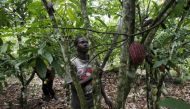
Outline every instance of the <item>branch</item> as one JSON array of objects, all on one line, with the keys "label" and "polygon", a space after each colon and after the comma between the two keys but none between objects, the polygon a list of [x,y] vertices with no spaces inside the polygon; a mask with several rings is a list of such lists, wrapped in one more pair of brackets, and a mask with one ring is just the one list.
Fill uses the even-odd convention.
[{"label": "branch", "polygon": [[169,3],[167,0],[164,2],[168,2],[163,10],[159,13],[159,14],[155,19],[153,23],[151,24],[152,26],[161,21],[160,19],[164,19],[163,20],[162,22],[163,22],[165,18],[166,19],[172,10],[173,8],[170,7],[177,5],[176,4],[176,0],[170,0]]},{"label": "branch", "polygon": [[[137,8],[139,19],[140,24],[139,22],[140,26],[141,31],[143,31],[143,23],[141,13],[140,6],[141,5],[137,4]],[[142,38],[144,36],[143,32],[142,34]]]},{"label": "branch", "polygon": [[[177,33],[181,27],[185,19],[185,16],[189,14],[188,13],[187,11],[184,11],[180,19],[180,21],[179,21],[175,30],[175,33]],[[174,36],[173,40],[172,38],[173,42],[178,40],[180,37],[176,38],[174,34]]]},{"label": "branch", "polygon": [[[109,52],[111,51],[109,51],[110,49],[111,48],[107,49],[103,49],[105,50],[100,51],[93,56],[91,60],[89,60],[89,63],[93,60],[98,56],[103,53],[107,51]],[[121,45],[115,46],[112,48],[113,51],[114,49],[122,46],[124,44],[122,43]],[[104,69],[102,67],[99,68]],[[102,66],[103,66],[103,65],[102,64]]]},{"label": "branch", "polygon": [[[173,9],[176,5],[176,1],[174,0],[170,0],[166,6],[163,10],[163,11],[160,12],[160,13],[156,18],[151,25],[153,27],[156,25],[161,24],[169,15],[172,11]],[[158,28],[159,27],[155,28],[149,32],[144,42],[144,45],[146,49],[147,49],[149,45],[150,45],[152,41],[155,36],[156,31],[157,33]]]},{"label": "branch", "polygon": [[[117,45],[119,43],[124,41],[122,40],[123,41],[118,41],[117,43],[117,41],[119,37],[119,35],[117,34],[113,34],[114,36],[112,43],[108,45],[111,45],[103,60],[103,62],[101,66],[100,67],[102,70],[104,68],[112,52]],[[122,23],[122,18],[119,19],[117,24],[118,24],[117,28],[117,32],[120,32],[122,24],[121,21]]]},{"label": "branch", "polygon": [[[16,71],[16,75],[21,82],[22,86],[24,83],[23,78],[20,72],[21,71]],[[19,68],[19,70],[20,70],[20,69]]]},{"label": "branch", "polygon": [[[102,34],[110,34],[115,35],[113,34],[120,35],[124,35],[129,37],[132,36],[136,36],[142,34],[151,30],[159,26],[162,22],[160,23],[159,21],[158,23],[151,27],[143,31],[137,33],[131,34],[129,35],[125,33],[111,32],[103,32],[91,29],[85,28],[75,27],[71,28],[67,27],[56,27],[54,28],[58,28],[66,30],[82,30],[87,31],[85,30],[89,31]],[[27,27],[30,28],[53,28],[49,26],[45,26],[47,27]]]},{"label": "branch", "polygon": [[119,37],[118,36],[120,35],[114,35],[114,38],[110,47],[107,53],[104,58],[103,62],[101,66],[101,70],[102,69],[105,67],[106,63],[108,60],[110,56],[110,55],[112,52],[114,48],[117,44],[117,41]]},{"label": "branch", "polygon": [[190,0],[187,2],[187,6],[183,8],[185,8],[185,9],[182,15],[180,20],[177,25],[175,32],[177,32],[181,26],[184,20],[186,15],[188,15],[190,7]]},{"label": "branch", "polygon": [[[85,28],[91,28],[90,21],[88,17],[87,11],[87,7],[86,3],[87,5],[87,0],[80,0],[81,6],[82,15],[84,20]],[[91,35],[90,37],[92,37]],[[88,32],[88,34],[89,34],[89,33]]]},{"label": "branch", "polygon": [[[58,27],[54,14],[53,4],[52,6],[48,6],[48,2],[46,0],[42,0],[42,1],[47,12],[52,22],[54,28]],[[56,31],[57,31],[57,30],[56,29]]]},{"label": "branch", "polygon": [[27,80],[25,85],[28,86],[31,81],[34,77],[35,75],[35,71],[33,71],[29,79]]}]

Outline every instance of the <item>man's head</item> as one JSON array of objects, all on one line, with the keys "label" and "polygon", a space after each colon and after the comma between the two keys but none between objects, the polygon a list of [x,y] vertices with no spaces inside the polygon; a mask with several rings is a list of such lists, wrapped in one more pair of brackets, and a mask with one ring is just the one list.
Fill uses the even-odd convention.
[{"label": "man's head", "polygon": [[75,40],[74,44],[77,49],[77,51],[83,53],[87,53],[89,49],[89,45],[87,39],[83,37],[77,37]]}]

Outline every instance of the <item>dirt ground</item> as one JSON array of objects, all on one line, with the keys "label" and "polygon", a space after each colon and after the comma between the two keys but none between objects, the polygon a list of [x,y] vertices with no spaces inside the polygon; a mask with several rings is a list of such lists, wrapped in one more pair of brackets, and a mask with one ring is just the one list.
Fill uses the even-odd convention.
[{"label": "dirt ground", "polygon": [[[35,77],[30,84],[28,88],[28,102],[30,109],[69,109],[70,106],[68,100],[68,95],[66,98],[66,91],[64,88],[64,82],[63,78],[57,77],[55,78],[54,83],[54,89],[58,98],[58,100],[54,100],[54,99],[48,102],[43,101],[42,98],[41,81],[36,75]],[[7,79],[8,83],[7,87],[4,90],[0,95],[0,109],[20,109],[19,106],[20,85],[20,84],[16,78],[12,77]],[[133,88],[132,89],[128,97],[126,104],[127,109],[145,109],[147,108],[146,104],[146,100],[145,85],[143,81],[137,81],[137,86]],[[186,81],[185,83],[176,85],[176,84],[169,83],[165,83],[166,91],[169,92],[166,96],[174,97],[180,99],[182,99],[187,102],[190,103],[190,81]],[[112,74],[104,75],[104,81],[106,81],[106,86],[105,88],[108,95],[112,100],[116,97],[116,90],[117,78],[115,74],[114,73]],[[104,109],[108,109],[108,108],[102,99],[102,106]]]}]

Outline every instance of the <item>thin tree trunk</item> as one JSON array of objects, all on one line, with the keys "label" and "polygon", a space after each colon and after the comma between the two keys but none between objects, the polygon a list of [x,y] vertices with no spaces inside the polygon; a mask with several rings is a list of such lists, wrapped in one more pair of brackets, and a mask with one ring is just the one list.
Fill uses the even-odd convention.
[{"label": "thin tree trunk", "polygon": [[[23,72],[20,71],[20,67],[19,66],[17,70],[19,70],[16,75],[17,75],[17,77],[21,83],[22,86],[20,94],[20,99],[19,97],[20,100],[19,101],[22,109],[27,109],[27,87],[25,85],[25,81],[23,76]],[[22,40],[21,35],[16,35],[17,37],[18,44],[18,48],[21,49],[22,45]],[[16,23],[18,22],[14,21],[14,26],[16,27],[17,26]],[[21,56],[20,51],[18,55],[20,56],[20,54]],[[22,17],[24,17],[23,15]],[[22,23],[21,25],[23,25]],[[15,18],[15,15],[14,16]]]},{"label": "thin tree trunk", "polygon": [[21,92],[20,102],[22,109],[27,109],[27,86],[22,86],[21,91]]},{"label": "thin tree trunk", "polygon": [[147,105],[147,109],[150,109],[150,93],[151,89],[150,82],[150,68],[149,64],[145,64],[146,66],[145,65],[146,73],[146,95]]},{"label": "thin tree trunk", "polygon": [[[146,71],[147,73],[146,77],[147,79],[146,78],[147,88],[147,103],[148,109],[153,109],[157,108],[156,103],[156,101],[157,103],[156,98],[157,100],[160,95],[156,96],[152,95],[153,94],[149,91],[155,90],[159,90],[157,89],[153,89],[152,86],[155,85],[151,83],[150,78],[155,79],[155,78],[150,76],[153,75],[149,73],[152,72],[152,68],[150,66],[150,69]],[[159,14],[155,19],[151,25],[150,28],[158,24],[161,24],[169,15],[175,7],[176,6],[176,2],[175,0],[171,0],[169,1],[165,1],[165,7],[161,10]],[[147,53],[150,53],[149,47],[151,43],[154,38],[156,33],[159,28],[160,27],[157,27],[149,31],[144,42],[143,42]],[[156,87],[154,88],[159,88],[157,87]],[[161,82],[160,84],[162,85]]]},{"label": "thin tree trunk", "polygon": [[159,82],[157,86],[158,91],[157,94],[157,98],[155,102],[156,106],[156,109],[160,109],[160,108],[157,102],[159,101],[161,96],[163,83],[164,83],[164,80],[166,76],[166,72],[163,72],[161,75]]},{"label": "thin tree trunk", "polygon": [[[125,107],[125,105],[126,99],[129,93],[131,88],[131,84],[133,81],[135,74],[135,69],[130,66],[130,61],[128,49],[131,42],[132,43],[134,41],[134,37],[122,36],[122,40],[124,40],[121,50],[121,56],[120,61],[121,65],[119,75],[119,81],[117,93],[116,105],[116,109],[124,109]],[[127,35],[130,35],[134,33],[135,29],[135,0],[123,0],[122,2],[123,6],[122,16],[123,22],[122,30],[123,32],[121,33],[127,33]]]}]

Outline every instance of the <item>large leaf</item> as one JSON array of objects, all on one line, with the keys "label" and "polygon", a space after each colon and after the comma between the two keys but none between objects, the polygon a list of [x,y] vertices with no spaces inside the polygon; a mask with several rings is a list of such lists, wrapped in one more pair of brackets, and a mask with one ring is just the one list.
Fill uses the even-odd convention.
[{"label": "large leaf", "polygon": [[0,7],[0,14],[1,12],[0,17],[0,22],[1,20],[0,24],[0,28],[2,26],[10,26],[10,22],[8,21],[11,19],[11,15],[10,17],[8,13],[7,15],[7,10],[6,12],[5,8]]},{"label": "large leaf", "polygon": [[45,63],[39,56],[36,60],[36,69],[39,77],[43,79],[45,79],[46,73],[47,72],[47,68]]},{"label": "large leaf", "polygon": [[172,98],[166,98],[161,100],[157,103],[162,107],[167,107],[171,109],[190,109],[190,104],[187,103],[187,102],[180,100]]},{"label": "large leaf", "polygon": [[6,53],[7,50],[9,45],[7,44],[9,43],[4,43],[2,47],[1,48],[1,53]]},{"label": "large leaf", "polygon": [[71,2],[78,6],[80,5],[79,1],[75,0],[70,0]]},{"label": "large leaf", "polygon": [[68,17],[71,19],[69,20],[76,21],[76,17],[75,14],[71,8],[68,8],[67,11]]},{"label": "large leaf", "polygon": [[152,1],[152,3],[154,8],[155,9],[151,11],[154,11],[155,15],[156,13],[157,15],[160,8],[160,6],[154,1]]},{"label": "large leaf", "polygon": [[[30,3],[27,8],[29,9],[27,10],[31,13],[32,13],[33,16],[39,16],[46,15],[46,10],[44,8],[43,3],[42,5],[41,1],[36,1],[31,3]],[[40,10],[40,11],[39,12],[39,10]]]},{"label": "large leaf", "polygon": [[53,60],[53,58],[50,52],[46,51],[42,56],[47,60],[49,60],[47,61],[51,64]]},{"label": "large leaf", "polygon": [[103,22],[99,16],[94,18],[99,21],[103,26],[107,27],[107,26],[104,22],[104,20]]},{"label": "large leaf", "polygon": [[182,0],[178,1],[178,2],[176,6],[173,10],[171,14],[170,15],[170,16],[175,18],[181,15],[184,11],[184,7],[185,7],[187,3],[185,2],[188,0]]},{"label": "large leaf", "polygon": [[32,67],[36,66],[34,64],[36,60],[35,59],[37,58],[33,57],[28,58],[30,57],[23,57],[19,59],[19,61],[18,59],[14,65],[15,68],[18,69],[22,68],[23,67],[34,66]]},{"label": "large leaf", "polygon": [[52,65],[58,75],[61,76],[63,75],[63,70],[61,66],[61,62],[57,59],[54,59],[52,63]]},{"label": "large leaf", "polygon": [[162,65],[166,65],[168,61],[167,59],[165,60],[156,61],[153,67],[154,68],[156,68]]},{"label": "large leaf", "polygon": [[46,42],[44,42],[44,43],[40,45],[38,52],[39,55],[43,55],[44,51],[44,47],[46,46]]}]

